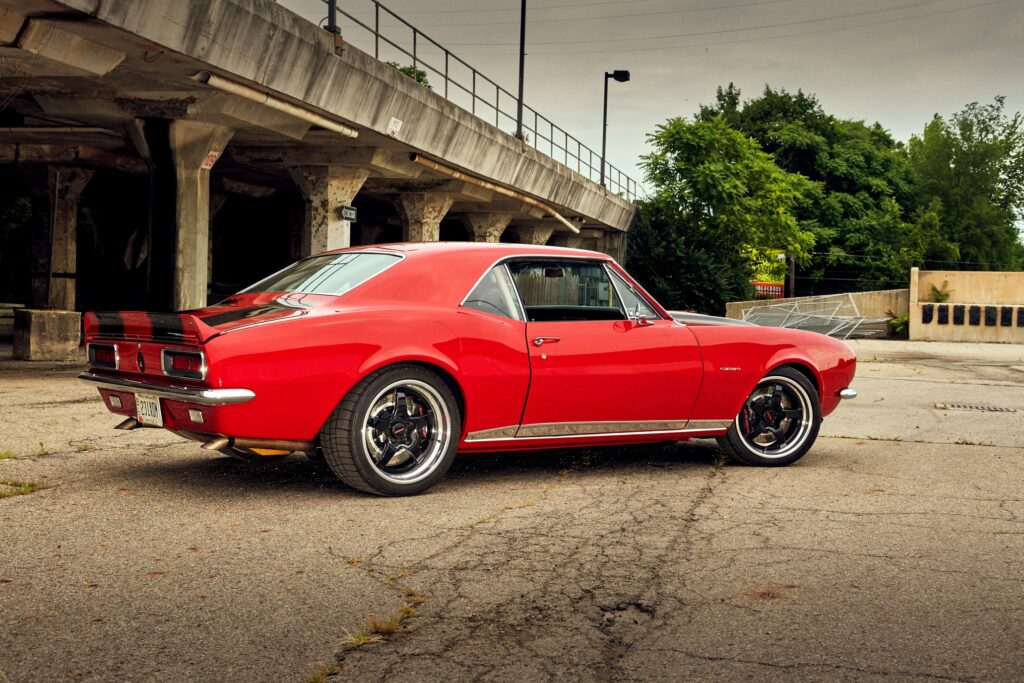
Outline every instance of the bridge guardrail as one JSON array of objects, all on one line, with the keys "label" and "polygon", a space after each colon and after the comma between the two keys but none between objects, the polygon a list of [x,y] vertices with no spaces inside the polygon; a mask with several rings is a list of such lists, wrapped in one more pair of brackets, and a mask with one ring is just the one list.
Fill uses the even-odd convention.
[{"label": "bridge guardrail", "polygon": [[[361,0],[370,6],[373,18],[369,24],[346,9],[338,6],[336,12],[354,25],[368,32],[373,42],[373,56],[380,60],[382,45],[410,59],[414,75],[418,70],[438,77],[443,84],[443,97],[499,128],[510,123],[515,127],[518,97],[456,55],[377,0]],[[524,103],[523,126],[526,142],[537,150],[595,182],[600,182],[601,155]],[[611,191],[631,201],[637,198],[637,182],[617,168],[605,162],[605,185]],[[405,34],[405,42],[400,37],[386,35],[385,29],[398,29]],[[397,22],[390,25],[382,24],[382,19]],[[334,2],[322,0],[329,8]]]}]

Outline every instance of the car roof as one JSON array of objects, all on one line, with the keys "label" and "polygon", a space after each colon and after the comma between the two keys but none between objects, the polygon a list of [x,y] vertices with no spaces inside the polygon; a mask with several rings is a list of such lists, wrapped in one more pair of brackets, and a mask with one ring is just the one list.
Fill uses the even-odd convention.
[{"label": "car roof", "polygon": [[542,245],[532,245],[516,243],[469,242],[409,242],[403,243],[373,244],[332,250],[324,253],[339,253],[369,250],[382,250],[399,252],[408,256],[419,255],[426,255],[442,252],[449,254],[462,252],[467,255],[487,257],[497,259],[510,256],[527,255],[549,256],[553,257],[566,256],[592,258],[606,260],[612,258],[604,253],[582,249]]},{"label": "car roof", "polygon": [[379,244],[335,250],[326,253],[392,253],[402,258],[402,266],[386,269],[345,295],[344,300],[350,306],[372,305],[445,306],[458,306],[487,270],[497,262],[510,257],[582,258],[607,261],[611,258],[607,254],[579,249],[506,243],[447,242]]}]

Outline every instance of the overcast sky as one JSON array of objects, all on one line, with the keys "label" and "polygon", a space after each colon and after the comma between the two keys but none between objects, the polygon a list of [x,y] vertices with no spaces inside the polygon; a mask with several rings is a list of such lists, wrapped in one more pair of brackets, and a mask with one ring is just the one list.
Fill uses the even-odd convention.
[{"label": "overcast sky", "polygon": [[[1024,110],[1024,0],[528,0],[525,102],[599,152],[603,72],[619,68],[632,71],[630,83],[610,83],[608,160],[640,180],[639,157],[648,150],[645,136],[659,123],[673,116],[692,116],[699,104],[712,101],[717,86],[735,82],[748,97],[758,94],[765,85],[815,93],[828,113],[880,123],[901,141],[918,132],[935,112],[946,116],[972,101],[990,101],[997,94],[1005,95],[1010,111]],[[511,92],[517,89],[520,0],[389,0],[388,7]],[[326,14],[322,0],[278,0],[284,5],[318,23]],[[340,23],[346,40],[373,53],[370,34],[343,18]],[[372,24],[372,3],[367,0],[339,0],[340,7]],[[411,32],[384,20],[388,36],[411,49]],[[444,63],[419,42],[422,53],[439,67]],[[436,75],[429,74],[436,91],[440,87]],[[408,64],[408,57],[386,56]]]}]

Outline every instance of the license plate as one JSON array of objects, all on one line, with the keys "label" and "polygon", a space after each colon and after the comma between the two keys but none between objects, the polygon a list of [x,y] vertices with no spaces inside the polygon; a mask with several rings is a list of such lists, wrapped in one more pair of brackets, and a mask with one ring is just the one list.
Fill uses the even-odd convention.
[{"label": "license plate", "polygon": [[164,425],[159,397],[145,394],[135,394],[137,413],[137,419],[143,424],[161,427]]}]

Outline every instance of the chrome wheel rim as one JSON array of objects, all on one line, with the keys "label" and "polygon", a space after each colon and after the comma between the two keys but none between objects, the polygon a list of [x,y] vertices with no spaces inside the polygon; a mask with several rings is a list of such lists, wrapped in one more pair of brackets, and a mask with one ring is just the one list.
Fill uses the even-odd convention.
[{"label": "chrome wheel rim", "polygon": [[787,457],[802,447],[811,431],[813,420],[813,407],[807,391],[796,381],[784,376],[770,376],[762,380],[748,398],[735,420],[735,426],[743,444],[752,453],[761,457],[774,459]]},{"label": "chrome wheel rim", "polygon": [[373,398],[363,419],[362,434],[365,457],[371,468],[387,481],[398,484],[410,484],[418,482],[431,474],[442,460],[451,440],[451,417],[444,400],[432,386],[417,380],[400,380],[385,387]]}]

